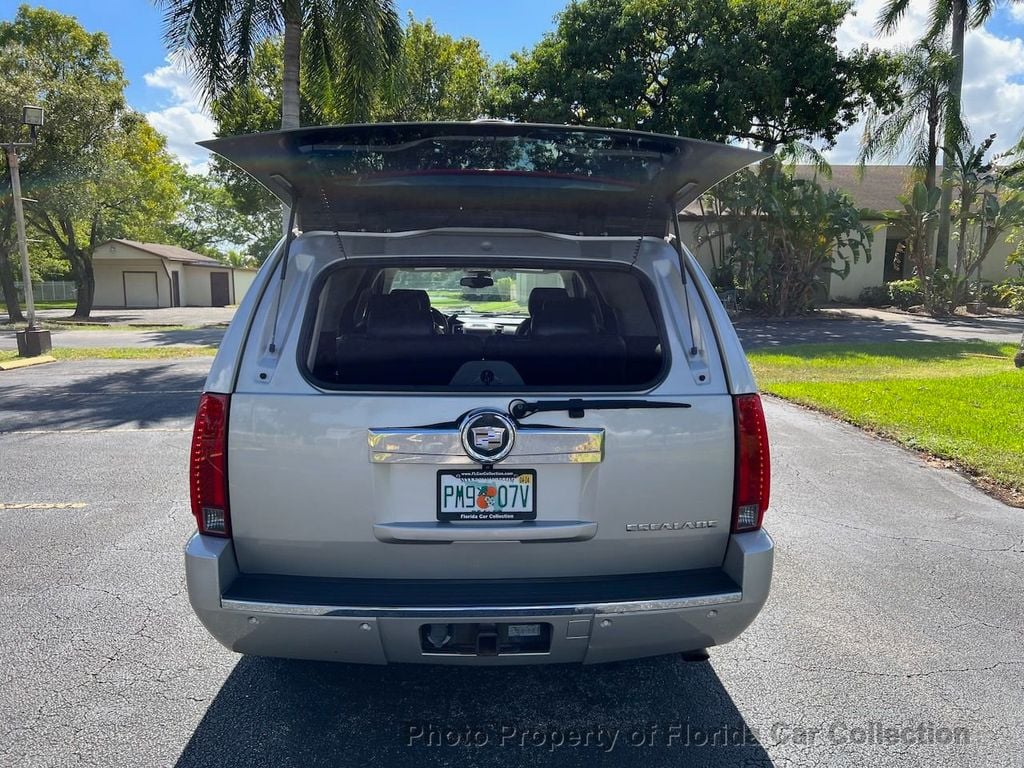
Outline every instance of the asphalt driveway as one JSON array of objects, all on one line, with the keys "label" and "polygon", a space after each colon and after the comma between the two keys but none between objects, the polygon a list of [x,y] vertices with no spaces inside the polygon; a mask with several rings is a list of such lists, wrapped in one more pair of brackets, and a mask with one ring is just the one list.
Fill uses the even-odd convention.
[{"label": "asphalt driveway", "polygon": [[239,658],[214,643],[192,616],[183,588],[181,547],[190,530],[185,471],[192,412],[209,360],[63,363],[0,373],[0,649],[0,766],[202,766],[483,765],[1024,766],[1024,512],[993,501],[951,472],[930,467],[917,456],[822,417],[773,400],[767,405],[776,474],[767,525],[779,544],[772,599],[754,626],[734,644],[712,650],[709,664],[668,657],[589,668],[464,669],[398,666],[379,668]]},{"label": "asphalt driveway", "polygon": [[[804,343],[838,342],[843,343],[940,340],[955,341],[974,339],[1004,343],[1017,343],[1024,332],[1024,317],[995,317],[938,319],[870,309],[847,309],[840,311],[823,311],[812,317],[785,320],[743,319],[736,327],[744,346],[748,349]],[[146,310],[98,313],[103,320],[119,324],[155,322],[151,313],[175,313],[161,315],[159,320],[201,326],[186,330],[160,329],[134,330],[123,327],[109,330],[53,330],[51,335],[54,346],[78,348],[99,347],[153,347],[175,345],[218,345],[225,328],[216,324],[228,321],[233,310],[222,308],[179,308],[172,310]],[[15,331],[0,328],[0,349],[17,349]],[[49,310],[50,315],[67,311]]]}]

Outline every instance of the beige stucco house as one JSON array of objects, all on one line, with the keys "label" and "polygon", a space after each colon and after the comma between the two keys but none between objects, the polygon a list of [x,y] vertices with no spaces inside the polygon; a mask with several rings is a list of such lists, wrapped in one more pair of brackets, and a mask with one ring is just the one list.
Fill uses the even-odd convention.
[{"label": "beige stucco house", "polygon": [[[888,282],[912,276],[912,267],[906,259],[896,260],[897,248],[907,235],[880,218],[864,222],[875,231],[870,262],[862,258],[851,266],[850,274],[844,279],[836,275],[829,275],[829,298],[840,301],[855,301],[864,288],[881,286]],[[842,189],[850,195],[858,208],[876,211],[896,210],[902,207],[896,197],[906,193],[911,185],[911,169],[906,166],[866,166],[862,175],[856,165],[833,165],[831,180],[818,175],[818,181],[823,187]],[[680,215],[680,234],[709,274],[712,266],[712,247],[716,258],[721,244],[699,244],[707,230],[696,204],[692,204]],[[999,282],[1017,274],[1016,269],[1008,270],[1005,262],[1013,249],[1004,239],[994,246],[982,266],[982,280]],[[808,178],[814,173],[809,166],[797,168],[797,176]],[[956,250],[956,241],[950,247],[951,256]]]},{"label": "beige stucco house", "polygon": [[238,303],[254,279],[256,271],[248,268],[232,268],[206,256],[175,246],[118,239],[112,239],[98,246],[93,256],[96,285],[94,303],[97,308],[149,308],[187,306],[224,306]]}]

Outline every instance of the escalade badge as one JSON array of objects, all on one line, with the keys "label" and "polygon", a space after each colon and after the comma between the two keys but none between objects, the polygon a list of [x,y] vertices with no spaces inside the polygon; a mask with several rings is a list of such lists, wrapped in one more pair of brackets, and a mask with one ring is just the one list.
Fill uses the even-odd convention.
[{"label": "escalade badge", "polygon": [[626,532],[673,531],[687,529],[704,529],[717,527],[719,521],[713,520],[701,520],[697,521],[650,522],[636,523],[626,523]]},{"label": "escalade badge", "polygon": [[464,450],[470,458],[482,464],[493,464],[507,457],[513,448],[515,437],[515,428],[513,422],[501,412],[489,410],[471,412],[463,421],[460,430],[461,443]]}]

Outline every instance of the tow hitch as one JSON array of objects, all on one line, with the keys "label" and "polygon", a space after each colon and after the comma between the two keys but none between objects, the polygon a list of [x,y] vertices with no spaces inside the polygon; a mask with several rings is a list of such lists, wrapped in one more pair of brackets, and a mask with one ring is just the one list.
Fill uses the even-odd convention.
[{"label": "tow hitch", "polygon": [[425,624],[420,626],[421,650],[428,654],[448,654],[486,656],[508,655],[530,653],[545,653],[550,650],[552,627],[547,623],[500,623],[439,623]]}]

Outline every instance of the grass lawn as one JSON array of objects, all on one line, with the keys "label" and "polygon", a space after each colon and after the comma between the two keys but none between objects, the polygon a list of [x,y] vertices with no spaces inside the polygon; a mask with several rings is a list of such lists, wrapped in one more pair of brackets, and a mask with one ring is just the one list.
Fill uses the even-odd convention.
[{"label": "grass lawn", "polygon": [[992,480],[1019,496],[1024,493],[1024,371],[1015,370],[1012,359],[1017,347],[985,342],[904,342],[883,344],[810,344],[750,352],[749,357],[762,390],[831,414],[957,464],[969,472]]},{"label": "grass lawn", "polygon": [[514,300],[484,301],[466,300],[459,291],[430,291],[431,307],[447,313],[458,308],[467,308],[467,312],[525,314],[527,310],[525,306]]},{"label": "grass lawn", "polygon": [[[214,356],[217,348],[202,346],[165,346],[163,347],[105,347],[83,348],[55,348],[48,354],[59,360],[114,359],[170,359]],[[17,358],[17,351],[0,351],[0,362]]]}]

